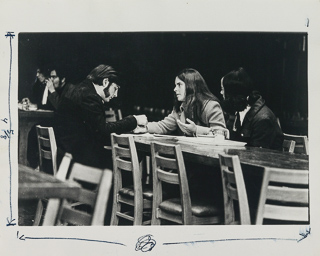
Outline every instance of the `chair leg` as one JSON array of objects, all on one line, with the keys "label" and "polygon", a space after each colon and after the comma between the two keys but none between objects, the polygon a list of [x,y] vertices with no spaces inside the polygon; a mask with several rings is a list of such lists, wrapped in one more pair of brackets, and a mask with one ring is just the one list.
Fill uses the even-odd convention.
[{"label": "chair leg", "polygon": [[151,225],[161,225],[161,220],[157,217],[158,213],[158,207],[157,209],[153,209],[152,212],[152,216]]},{"label": "chair leg", "polygon": [[150,156],[146,156],[146,171],[147,173],[146,184],[151,184],[151,177],[152,179],[151,175],[152,171],[151,166],[151,158]]},{"label": "chair leg", "polygon": [[39,226],[40,224],[41,219],[42,217],[43,209],[44,209],[42,200],[39,200],[37,205],[36,214],[35,212],[35,217],[34,221],[33,226]]},{"label": "chair leg", "polygon": [[143,215],[143,205],[140,205],[142,206],[138,208],[138,207],[136,204],[134,207],[134,220],[133,225],[142,225]]},{"label": "chair leg", "polygon": [[110,225],[113,226],[117,226],[119,222],[119,218],[116,213],[121,211],[121,203],[119,203],[117,199],[117,195],[118,194],[114,195],[113,207],[112,208],[111,220]]}]

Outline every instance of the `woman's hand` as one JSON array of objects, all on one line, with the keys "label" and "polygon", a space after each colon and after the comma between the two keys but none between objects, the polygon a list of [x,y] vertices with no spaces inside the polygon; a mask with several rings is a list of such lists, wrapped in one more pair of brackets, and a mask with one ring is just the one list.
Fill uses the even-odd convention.
[{"label": "woman's hand", "polygon": [[190,124],[185,124],[183,123],[179,120],[177,120],[177,123],[182,132],[187,135],[191,136],[195,134],[197,129],[196,124],[194,122],[187,118],[186,121]]}]

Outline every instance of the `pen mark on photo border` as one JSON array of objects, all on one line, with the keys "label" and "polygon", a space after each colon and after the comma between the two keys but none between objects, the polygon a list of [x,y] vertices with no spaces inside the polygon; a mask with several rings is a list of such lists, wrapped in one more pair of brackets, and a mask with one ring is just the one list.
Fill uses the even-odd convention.
[{"label": "pen mark on photo border", "polygon": [[[9,195],[10,213],[10,217],[7,218],[7,222],[6,226],[16,226],[15,219],[12,218],[12,175],[11,156],[11,138],[12,137],[8,136],[9,141],[8,142],[8,151],[9,169],[10,173],[9,174],[9,183],[10,181],[9,188]],[[12,126],[11,117],[11,106],[10,102],[11,90],[11,78],[12,58],[12,40],[15,37],[14,32],[6,32],[8,33],[4,36],[7,38],[9,37],[10,45],[10,58],[9,75],[9,79],[8,98],[8,108],[9,114],[8,118],[9,124],[9,130],[11,131]]]},{"label": "pen mark on photo border", "polygon": [[230,239],[226,239],[206,240],[191,241],[177,242],[173,242],[163,243],[163,245],[176,245],[187,244],[206,243],[222,242],[239,241],[264,241],[268,240],[275,241],[293,241],[298,243],[302,241],[304,239],[308,237],[311,233],[311,228],[310,226],[306,226],[304,230],[299,232],[300,237],[299,239],[283,238],[246,238],[240,239],[240,238]]},{"label": "pen mark on photo border", "polygon": [[154,247],[156,244],[156,242],[153,238],[152,240],[152,235],[148,234],[149,235],[140,236],[142,237],[138,238],[138,242],[136,244],[135,250],[144,252],[151,251]]},{"label": "pen mark on photo border", "polygon": [[299,242],[303,240],[308,237],[311,233],[311,228],[312,227],[308,226],[304,229],[306,230],[300,231],[299,235],[302,237],[296,242]]},{"label": "pen mark on photo border", "polygon": [[90,239],[82,238],[75,238],[69,237],[71,238],[63,237],[30,237],[23,235],[20,236],[19,233],[19,231],[17,231],[17,237],[18,239],[23,241],[30,240],[72,240],[79,241],[94,242],[105,243],[117,245],[123,246],[127,246],[126,245],[122,243],[109,241],[101,240]]}]

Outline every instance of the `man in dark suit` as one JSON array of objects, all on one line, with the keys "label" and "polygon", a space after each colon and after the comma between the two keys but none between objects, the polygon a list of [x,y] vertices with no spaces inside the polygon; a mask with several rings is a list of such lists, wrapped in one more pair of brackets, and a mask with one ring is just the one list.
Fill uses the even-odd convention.
[{"label": "man in dark suit", "polygon": [[49,77],[45,79],[45,75],[41,70],[37,70],[37,80],[33,86],[32,91],[31,102],[37,104],[38,109],[55,110],[57,109],[59,102],[60,96],[65,87],[66,83],[66,77],[64,73],[64,68],[52,67],[49,70]]},{"label": "man in dark suit", "polygon": [[[65,68],[55,65],[48,69],[49,73],[49,77],[47,77],[42,69],[37,69],[37,78],[35,84],[33,85],[32,92],[30,99],[31,102],[37,104],[38,109],[52,110],[55,111],[58,107],[60,100],[61,95],[66,87],[66,81]],[[37,139],[36,128],[34,125],[31,129],[28,135],[28,144],[27,157],[30,167],[36,168],[39,164],[39,157]],[[37,124],[44,126],[49,127],[53,126],[52,120],[47,120]]]},{"label": "man in dark suit", "polygon": [[110,140],[110,133],[122,133],[129,132],[147,124],[147,119],[145,115],[131,116],[126,117],[116,122],[106,122],[104,103],[109,102],[112,98],[117,97],[119,86],[117,73],[111,66],[105,65],[100,65],[93,69],[84,81],[77,85],[69,85],[61,99],[60,104],[56,113],[56,124],[54,128],[58,147],[61,151],[60,156],[66,152],[71,153],[75,161],[83,164],[100,168],[111,168],[112,164],[112,159],[108,156],[108,152],[103,148]]}]

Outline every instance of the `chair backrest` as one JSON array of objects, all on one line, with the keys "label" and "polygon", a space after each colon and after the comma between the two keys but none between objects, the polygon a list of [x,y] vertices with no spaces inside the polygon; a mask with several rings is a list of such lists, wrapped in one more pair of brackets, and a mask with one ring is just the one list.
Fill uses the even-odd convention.
[{"label": "chair backrest", "polygon": [[52,167],[53,175],[56,175],[57,169],[57,147],[53,128],[51,127],[45,127],[38,125],[36,126],[39,154],[39,167],[40,171],[49,173],[52,171],[50,170],[45,170],[45,163],[44,165],[45,160],[44,159],[50,160],[52,164]]},{"label": "chair backrest", "polygon": [[[229,225],[238,223],[244,225],[249,225],[251,224],[249,207],[248,202],[247,194],[239,158],[237,155],[231,155],[219,154],[219,159],[221,171],[223,189],[224,205],[225,224]],[[235,202],[237,202],[237,209],[239,209],[239,215],[240,221],[237,220],[235,208]]]},{"label": "chair backrest", "polygon": [[[66,199],[62,199],[61,205],[58,199],[50,199],[48,205],[46,214],[43,225],[65,225],[69,224],[74,225],[103,225],[112,182],[112,171],[107,169],[104,170],[87,166],[77,163],[72,163],[72,156],[67,153],[63,159],[57,174],[57,178],[64,179],[69,172],[70,174],[68,180],[79,183],[82,188],[76,196],[66,195]],[[73,201],[82,205],[78,209],[72,206]]]},{"label": "chair backrest", "polygon": [[287,140],[294,140],[295,142],[295,146],[294,153],[300,153],[304,154],[309,155],[309,148],[308,141],[308,137],[304,135],[295,135],[285,134],[284,132],[284,139]]},{"label": "chair backrest", "polygon": [[293,140],[284,140],[283,143],[283,152],[287,152],[292,153],[294,152],[296,142]]},{"label": "chair backrest", "polygon": [[[180,186],[180,197],[182,209],[182,214],[181,218],[182,224],[187,225],[191,223],[192,216],[191,207],[191,202],[188,183],[186,173],[183,155],[182,154],[180,145],[173,145],[155,142],[151,142],[151,150],[153,173],[153,211],[157,211],[158,208],[163,199],[162,184],[163,183],[175,184]],[[154,219],[157,213],[155,212],[152,217]]]},{"label": "chair backrest", "polygon": [[116,112],[115,111],[110,109],[111,110],[105,110],[106,122],[113,122],[117,121],[116,114]]},{"label": "chair backrest", "polygon": [[259,202],[258,207],[258,211],[256,220],[256,224],[263,224],[264,219],[288,221],[309,222],[309,189],[308,170],[281,169],[275,168],[265,168]]},{"label": "chair backrest", "polygon": [[121,109],[113,110],[111,107],[109,110],[105,110],[106,122],[113,122],[118,121],[122,119],[122,113]]},{"label": "chair backrest", "polygon": [[118,135],[112,132],[111,136],[112,154],[113,162],[114,184],[114,200],[116,200],[116,197],[119,191],[123,186],[123,172],[130,172],[132,176],[133,185],[134,191],[134,210],[135,222],[139,222],[143,221],[137,218],[142,217],[143,206],[142,173],[140,167],[136,147],[132,136],[128,135]]},{"label": "chair backrest", "polygon": [[121,109],[117,109],[117,120],[121,120],[123,117],[122,118],[122,113]]}]

